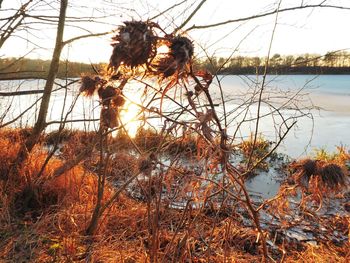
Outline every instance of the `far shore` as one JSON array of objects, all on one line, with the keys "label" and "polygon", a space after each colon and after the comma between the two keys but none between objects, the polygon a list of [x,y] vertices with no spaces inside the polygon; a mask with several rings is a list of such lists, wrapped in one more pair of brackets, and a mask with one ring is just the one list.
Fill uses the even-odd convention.
[{"label": "far shore", "polygon": [[[13,74],[9,75],[5,74],[0,74],[0,81],[22,80],[46,80],[48,76],[44,75],[31,75]],[[346,71],[348,72],[336,73],[327,72],[319,73],[305,73],[301,72],[279,73],[269,73],[266,75],[273,76],[279,76],[308,75],[313,76],[311,75],[322,76],[322,75],[329,76],[340,76],[338,75],[346,76],[350,76],[350,71]],[[229,73],[221,72],[216,75],[223,76],[241,76],[252,75],[256,76],[257,74],[253,72],[243,73]],[[68,78],[69,79],[75,79],[80,78],[81,75],[67,76],[60,76],[60,75],[55,78],[63,80]],[[258,74],[258,76],[262,76],[265,74]]]}]

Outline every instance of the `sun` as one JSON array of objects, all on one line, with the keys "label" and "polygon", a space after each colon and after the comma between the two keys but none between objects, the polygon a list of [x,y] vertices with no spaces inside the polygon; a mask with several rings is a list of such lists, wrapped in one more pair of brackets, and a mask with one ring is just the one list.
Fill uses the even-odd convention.
[{"label": "sun", "polygon": [[138,116],[140,112],[140,107],[136,105],[137,104],[131,102],[127,102],[124,107],[124,108],[120,113],[120,117],[123,124],[126,130],[130,137],[134,138],[135,137],[140,124],[140,119],[139,121]]},{"label": "sun", "polygon": [[158,47],[157,50],[157,54],[164,54],[162,55],[169,53],[169,49],[170,50],[168,46],[164,45],[162,45]]}]

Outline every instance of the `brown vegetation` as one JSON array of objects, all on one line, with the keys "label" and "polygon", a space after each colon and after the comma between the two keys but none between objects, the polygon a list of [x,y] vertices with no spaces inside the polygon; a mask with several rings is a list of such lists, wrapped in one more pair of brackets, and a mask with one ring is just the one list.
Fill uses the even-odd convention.
[{"label": "brown vegetation", "polygon": [[295,170],[294,175],[295,180],[300,183],[305,187],[309,188],[309,182],[316,179],[318,187],[325,188],[332,190],[339,190],[347,185],[348,176],[348,172],[346,167],[342,164],[337,163],[333,161],[317,160],[308,159],[304,159],[291,164],[290,167]]},{"label": "brown vegetation", "polygon": [[[262,137],[258,137],[254,145],[254,142],[253,135],[251,134],[250,138],[241,142],[239,146],[239,147],[244,157],[243,163],[248,164],[250,161],[250,164],[257,164],[256,169],[268,170],[268,167],[269,169],[268,162],[263,158],[267,156],[270,150],[271,146],[271,142],[270,142]],[[242,168],[243,171],[247,168]],[[253,170],[250,174],[254,173],[254,171]]]},{"label": "brown vegetation", "polygon": [[[247,262],[259,262],[261,253],[256,231],[252,228],[243,226],[241,221],[242,215],[227,205],[221,207],[210,201],[200,209],[194,208],[190,199],[182,209],[171,208],[169,201],[163,200],[163,204],[157,208],[156,201],[163,188],[168,189],[169,196],[179,200],[190,191],[197,190],[201,180],[194,180],[195,174],[188,170],[174,167],[163,177],[154,177],[149,181],[139,181],[137,188],[142,188],[142,203],[122,194],[104,214],[98,225],[98,229],[92,240],[83,235],[90,220],[97,195],[97,176],[90,171],[98,168],[96,161],[88,170],[79,165],[57,177],[52,177],[53,171],[65,161],[52,157],[41,176],[37,176],[47,154],[38,144],[28,158],[16,181],[1,179],[0,218],[1,223],[0,232],[0,259],[8,261],[77,261],[86,260],[108,262],[148,262],[151,252],[158,261],[171,262],[185,262],[189,259],[199,262],[222,262],[226,261]],[[336,258],[338,262],[345,262],[350,257],[348,243],[337,246],[329,243],[325,244],[321,243],[319,247],[308,246],[285,240],[282,244],[276,243],[278,249],[271,250],[271,256],[276,259],[284,258],[285,262],[306,261],[328,262]],[[120,152],[112,157],[107,170],[108,180],[103,199],[103,203],[112,196],[115,189],[109,182],[122,182],[139,171],[149,175],[153,164],[149,164],[149,158],[139,160],[127,152]],[[18,130],[2,130],[1,135],[0,170],[5,171],[15,159],[24,132]],[[79,132],[66,137],[62,143],[72,150],[61,155],[65,158],[73,158],[78,154],[74,150],[79,151],[79,144],[87,140],[91,135]],[[330,223],[341,231],[349,232],[346,219],[347,218]],[[198,194],[196,198],[202,198],[208,195]],[[216,189],[211,187],[207,190],[212,193]],[[32,187],[28,187],[29,180]]]},{"label": "brown vegetation", "polygon": [[[206,70],[197,71],[193,66],[194,51],[192,41],[179,30],[185,26],[205,2],[201,2],[184,23],[170,34],[156,23],[148,21],[130,21],[119,27],[112,43],[113,48],[108,69],[95,73],[99,76],[82,76],[80,92],[89,96],[97,93],[101,107],[100,126],[97,133],[66,132],[64,128],[78,97],[73,102],[66,116],[62,114],[58,132],[48,137],[41,135],[48,126],[47,117],[51,94],[58,70],[60,54],[64,46],[74,40],[63,41],[67,0],[61,0],[55,48],[36,123],[28,136],[20,133],[14,136],[3,133],[3,163],[0,168],[6,176],[1,177],[1,216],[0,259],[14,261],[27,261],[162,262],[292,261],[300,255],[309,257],[306,244],[312,241],[321,246],[328,244],[331,248],[326,253],[333,254],[340,260],[348,258],[349,217],[340,213],[331,219],[325,214],[317,214],[323,203],[315,211],[313,200],[305,198],[306,191],[302,192],[301,201],[290,198],[289,194],[297,194],[298,184],[284,185],[276,196],[270,199],[255,198],[246,187],[245,176],[256,168],[267,166],[267,160],[301,116],[309,115],[295,103],[297,94],[282,106],[272,107],[267,115],[260,112],[262,104],[270,102],[263,94],[266,87],[266,77],[270,54],[266,60],[263,81],[241,108],[246,113],[242,120],[237,116],[230,120],[225,104],[226,99],[219,79],[217,79],[221,97],[218,104],[213,99],[210,87],[215,76]],[[127,98],[123,93],[125,85],[135,81],[143,91],[139,114],[144,124],[151,118],[165,119],[160,131],[140,130],[135,139],[130,137],[119,114]],[[323,195],[321,182],[326,188],[346,185],[345,173],[337,162],[317,162],[309,161],[295,167],[300,178],[315,181],[317,193],[310,196],[322,199]],[[244,122],[255,122],[255,129],[250,141],[243,141],[238,150],[246,160],[246,166],[242,172],[240,166],[230,160],[234,147],[229,143],[237,141],[237,133]],[[274,145],[258,138],[260,119],[272,115],[277,137]],[[311,235],[314,240],[300,239],[298,235],[289,235],[295,226]],[[230,123],[237,123],[237,130],[231,137],[227,133]],[[291,106],[296,112],[286,119],[282,111]],[[251,106],[257,106],[257,116],[247,117]],[[157,54],[157,48],[164,45],[169,49],[164,54]],[[163,102],[169,102],[169,109],[163,111]],[[110,134],[116,131],[118,136],[112,138]],[[277,14],[271,44],[277,23]],[[55,145],[45,145],[45,140]]]},{"label": "brown vegetation", "polygon": [[114,68],[117,73],[119,67],[122,63],[127,66],[133,68],[146,63],[149,59],[154,57],[156,53],[156,37],[153,33],[152,28],[157,25],[153,23],[149,23],[140,21],[128,21],[123,23],[125,24],[119,27],[118,32],[112,39],[114,41],[112,44],[113,48],[113,52],[111,57],[109,66]]}]

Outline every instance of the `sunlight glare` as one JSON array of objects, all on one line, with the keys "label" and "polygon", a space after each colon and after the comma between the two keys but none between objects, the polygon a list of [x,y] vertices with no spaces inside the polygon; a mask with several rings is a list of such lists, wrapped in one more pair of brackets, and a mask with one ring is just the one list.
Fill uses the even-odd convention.
[{"label": "sunlight glare", "polygon": [[169,47],[165,45],[162,45],[158,47],[157,50],[157,54],[165,54],[169,52]]},{"label": "sunlight glare", "polygon": [[134,138],[136,136],[137,130],[138,130],[140,121],[137,118],[140,108],[135,104],[131,102],[128,102],[125,106],[125,108],[121,111],[120,116],[122,121],[125,126],[125,128],[127,131],[130,137]]}]

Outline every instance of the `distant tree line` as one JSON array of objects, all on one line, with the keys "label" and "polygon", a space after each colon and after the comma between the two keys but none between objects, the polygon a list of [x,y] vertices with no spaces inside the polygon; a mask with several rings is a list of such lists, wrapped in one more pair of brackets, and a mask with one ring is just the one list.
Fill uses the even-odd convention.
[{"label": "distant tree line", "polygon": [[[340,51],[338,52],[329,52],[324,55],[313,54],[291,55],[285,55],[275,54],[270,58],[268,72],[270,74],[350,74],[350,52]],[[266,57],[235,56],[230,58],[218,57],[207,58],[197,61],[197,66],[201,69],[206,69],[214,73],[225,74],[257,74],[255,73],[263,74],[266,58]]]},{"label": "distant tree line", "polygon": [[[22,58],[4,58],[0,60],[0,79],[10,79],[37,78],[46,78],[48,73],[49,68],[51,61],[49,60],[34,59]],[[62,78],[68,77],[69,78],[79,77],[83,73],[93,73],[94,71],[93,67],[99,68],[99,65],[94,65],[77,62],[60,61],[58,74],[57,77]]]},{"label": "distant tree line", "polygon": [[[350,52],[341,51],[339,52],[329,52],[323,56],[315,54],[291,55],[285,55],[275,54],[270,58],[268,72],[270,74],[350,74]],[[197,59],[195,65],[197,69],[208,70],[213,73],[224,74],[263,74],[266,57],[235,56],[230,58],[219,57],[215,57],[203,59]],[[2,58],[0,61],[0,79],[7,79],[40,78],[46,78],[51,61],[47,60],[20,58]],[[57,78],[63,78],[67,77],[72,78],[79,77],[83,74],[94,74],[94,67],[99,69],[103,68],[103,64],[92,65],[78,62],[61,61]]]}]

